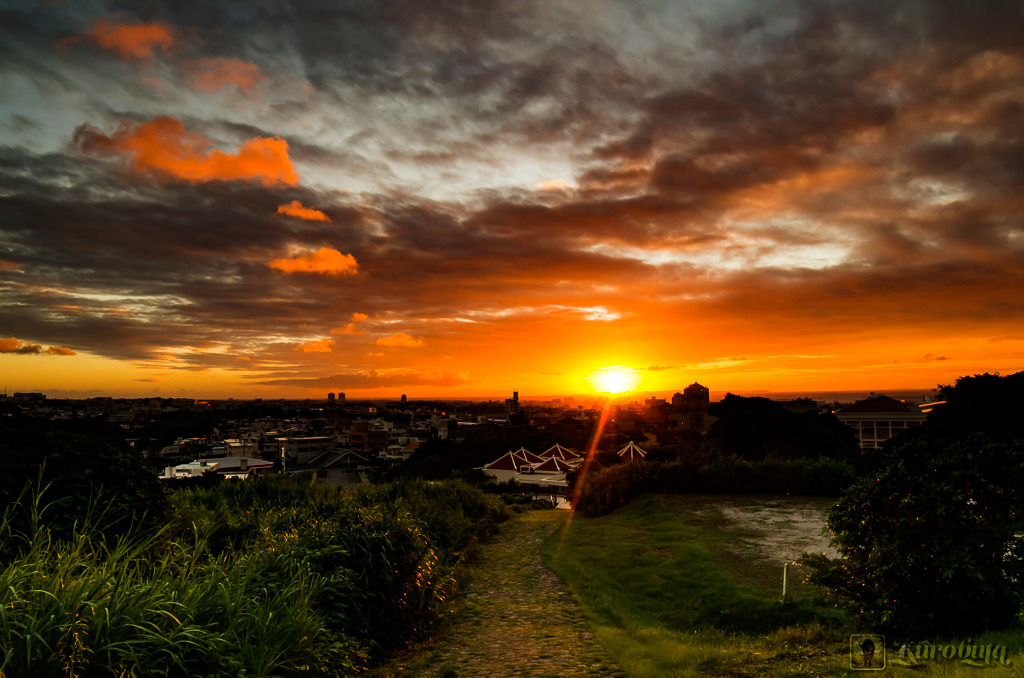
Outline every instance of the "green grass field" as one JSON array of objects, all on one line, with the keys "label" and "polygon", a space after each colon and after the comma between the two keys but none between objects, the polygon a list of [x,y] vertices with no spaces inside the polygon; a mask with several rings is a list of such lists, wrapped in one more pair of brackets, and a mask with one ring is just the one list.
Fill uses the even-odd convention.
[{"label": "green grass field", "polygon": [[[562,526],[545,540],[542,547],[545,562],[566,581],[592,623],[596,637],[631,676],[864,676],[862,667],[851,667],[851,634],[865,633],[836,610],[815,602],[815,591],[808,585],[797,585],[789,603],[781,603],[781,562],[775,556],[770,536],[783,530],[730,519],[720,507],[729,500],[706,497],[644,495],[613,514],[593,519],[568,514]],[[1002,645],[1015,665],[967,666],[955,658],[925,660],[907,668],[892,662],[899,657],[890,647],[884,676],[1024,676],[1024,634],[1018,631],[974,638],[973,645]],[[799,498],[772,498],[775,521],[790,508],[797,516],[821,501]],[[745,497],[752,506],[769,498]],[[743,509],[756,516],[750,504]]]}]

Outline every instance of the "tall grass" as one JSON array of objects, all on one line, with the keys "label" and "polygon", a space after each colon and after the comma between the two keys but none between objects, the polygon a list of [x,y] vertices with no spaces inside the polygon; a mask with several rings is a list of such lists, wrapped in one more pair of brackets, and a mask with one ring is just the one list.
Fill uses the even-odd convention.
[{"label": "tall grass", "polygon": [[[8,546],[0,556],[0,676],[24,678],[67,676],[234,676],[351,675],[425,630],[444,610],[461,556],[479,535],[489,533],[506,514],[498,501],[458,483],[372,489],[353,494],[277,478],[178,493],[171,497],[179,516],[157,533],[134,531],[115,540],[103,538],[102,511],[79,522],[70,538],[58,538],[46,523],[43,495],[24,495],[0,516],[0,543]],[[14,520],[15,511],[24,511],[30,518]],[[454,517],[447,528],[443,516]]]},{"label": "tall grass", "polygon": [[163,533],[121,538],[111,545],[98,534],[96,525],[87,523],[69,540],[56,540],[47,526],[37,523],[31,534],[9,535],[9,510],[0,522],[0,532],[28,542],[28,547],[0,568],[0,674],[27,678],[90,675],[139,675],[156,676],[231,675],[272,676],[315,655],[319,623],[309,603],[319,583],[300,574],[276,587],[268,587],[259,569],[246,559],[208,558],[202,541],[163,543]]}]

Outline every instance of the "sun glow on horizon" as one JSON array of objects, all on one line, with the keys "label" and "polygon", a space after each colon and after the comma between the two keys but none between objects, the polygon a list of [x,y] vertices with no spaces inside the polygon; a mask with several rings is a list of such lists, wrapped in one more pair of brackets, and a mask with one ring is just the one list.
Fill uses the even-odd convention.
[{"label": "sun glow on horizon", "polygon": [[634,391],[640,383],[641,376],[638,370],[622,366],[606,366],[592,372],[585,380],[599,393],[618,394]]}]

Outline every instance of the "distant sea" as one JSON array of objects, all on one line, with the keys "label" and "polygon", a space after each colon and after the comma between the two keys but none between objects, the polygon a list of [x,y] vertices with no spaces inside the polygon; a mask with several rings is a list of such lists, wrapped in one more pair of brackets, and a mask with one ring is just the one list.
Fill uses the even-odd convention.
[{"label": "distant sea", "polygon": [[[885,395],[900,400],[916,403],[924,402],[927,397],[934,396],[934,391],[930,389],[893,389],[891,390],[865,391],[813,391],[791,392],[749,391],[734,391],[734,395],[763,397],[775,400],[794,400],[800,398],[808,398],[816,401],[830,403],[836,402],[847,403],[855,402],[868,397],[873,394]],[[726,393],[710,394],[713,401],[720,400]]]}]

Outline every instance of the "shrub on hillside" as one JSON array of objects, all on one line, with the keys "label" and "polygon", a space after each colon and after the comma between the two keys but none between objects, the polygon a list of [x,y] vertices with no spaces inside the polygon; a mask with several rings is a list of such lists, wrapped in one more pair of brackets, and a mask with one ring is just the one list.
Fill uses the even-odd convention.
[{"label": "shrub on hillside", "polygon": [[836,496],[856,478],[854,469],[843,461],[831,459],[769,459],[757,462],[731,458],[721,458],[704,465],[688,462],[652,463],[645,460],[599,469],[584,479],[576,478],[576,484],[582,483],[573,508],[587,515],[603,515],[624,505],[635,496],[646,492],[766,494],[781,493],[827,496]]},{"label": "shrub on hillside", "polygon": [[424,532],[436,547],[457,556],[478,540],[490,536],[510,515],[505,504],[492,494],[480,490],[460,480],[432,482],[417,479],[386,485],[361,486],[357,492],[364,502],[400,502],[420,524]]},{"label": "shrub on hillside", "polygon": [[[0,419],[0,458],[4,465],[4,473],[0,474],[0,501],[8,505],[26,492],[31,496],[39,488],[46,488],[47,510],[39,517],[49,528],[52,538],[69,539],[74,533],[74,525],[83,523],[91,511],[95,520],[102,512],[102,523],[93,522],[93,526],[110,539],[131,532],[133,524],[144,531],[158,529],[167,519],[169,510],[164,491],[154,474],[145,467],[138,456],[124,441],[119,428],[91,422],[46,422],[25,418]],[[32,533],[29,513],[19,510],[8,517],[11,535]],[[11,553],[10,541],[7,548],[0,549],[0,559]]]},{"label": "shrub on hillside", "polygon": [[1007,625],[1018,619],[1024,604],[1024,494],[1024,420],[1018,415],[1024,405],[1024,372],[1006,376],[986,374],[958,378],[954,385],[937,388],[944,402],[931,411],[925,424],[909,429],[861,459],[862,477],[847,490],[827,519],[843,558],[832,560],[819,556],[807,560],[815,568],[814,581],[830,588],[836,600],[861,614],[867,623],[909,634],[966,633]]},{"label": "shrub on hillside", "polygon": [[638,494],[648,491],[657,467],[642,461],[636,461],[602,469],[582,480],[582,486],[575,499],[574,509],[586,515],[594,516],[607,514],[621,507]]},{"label": "shrub on hillside", "polygon": [[1024,444],[1004,444],[973,436],[941,443],[927,437],[912,439],[886,453],[886,463],[850,487],[828,516],[828,524],[843,558],[832,560],[819,555],[804,561],[816,569],[811,580],[831,589],[833,596],[878,628],[923,635],[973,633],[984,629],[1005,627],[1016,619],[1024,604],[1024,504]]},{"label": "shrub on hillside", "polygon": [[837,496],[856,479],[856,473],[852,466],[841,460],[824,458],[816,459],[783,459],[771,458],[756,462],[730,458],[722,458],[698,468],[691,491],[718,493],[754,494],[773,493],[782,493],[825,496]]},{"label": "shrub on hillside", "polygon": [[312,598],[313,610],[323,618],[327,631],[354,640],[367,656],[379,658],[424,631],[443,611],[454,586],[454,573],[463,555],[476,540],[489,534],[509,515],[501,501],[460,481],[431,482],[412,481],[363,487],[351,492],[277,476],[265,476],[254,482],[226,484],[214,489],[177,493],[172,497],[181,514],[181,530],[211,535],[207,539],[218,553],[249,553],[274,580],[297,568],[323,584]]}]

